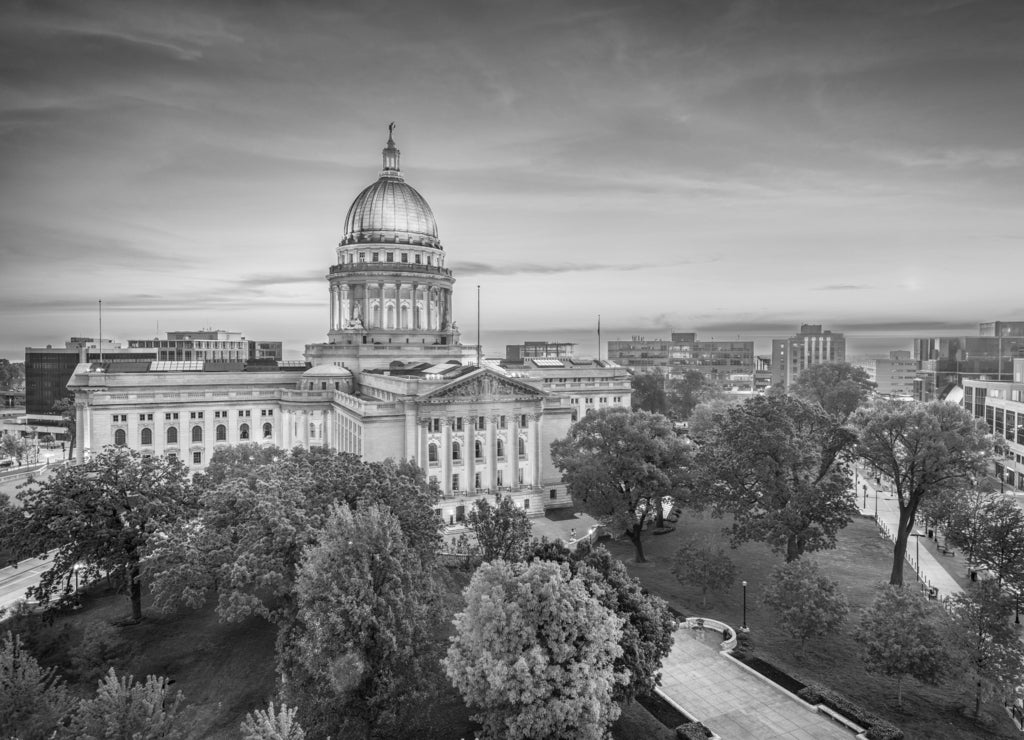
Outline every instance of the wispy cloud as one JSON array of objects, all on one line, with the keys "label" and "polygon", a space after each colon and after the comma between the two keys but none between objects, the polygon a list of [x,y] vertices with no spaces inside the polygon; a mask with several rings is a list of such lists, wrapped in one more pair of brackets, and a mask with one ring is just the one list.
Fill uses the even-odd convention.
[{"label": "wispy cloud", "polygon": [[837,291],[860,290],[866,290],[871,289],[872,286],[867,285],[849,284],[830,284],[814,289],[821,291]]}]

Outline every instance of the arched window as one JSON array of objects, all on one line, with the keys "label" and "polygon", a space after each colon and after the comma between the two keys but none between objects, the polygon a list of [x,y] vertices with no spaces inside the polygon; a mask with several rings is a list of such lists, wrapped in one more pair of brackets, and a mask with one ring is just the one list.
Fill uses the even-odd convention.
[{"label": "arched window", "polygon": [[126,445],[126,433],[124,429],[116,429],[114,436],[114,441],[115,445],[120,446]]},{"label": "arched window", "polygon": [[272,424],[268,423],[263,423],[263,435],[264,439],[268,439],[272,437]]},{"label": "arched window", "polygon": [[217,425],[215,432],[216,441],[226,441],[227,437],[225,425]]},{"label": "arched window", "polygon": [[315,439],[316,437],[316,428],[315,423],[310,422],[309,427],[309,435],[311,439]]},{"label": "arched window", "polygon": [[452,442],[452,460],[456,461],[461,460],[461,445],[457,442]]},{"label": "arched window", "polygon": [[526,442],[524,438],[520,437],[518,440],[518,453],[521,457],[526,455]]},{"label": "arched window", "polygon": [[428,463],[438,463],[438,448],[436,444],[432,443],[428,445]]},{"label": "arched window", "polygon": [[474,445],[474,456],[478,459],[483,458],[483,446],[480,440],[475,440]]},{"label": "arched window", "polygon": [[149,446],[153,444],[153,434],[151,428],[143,428],[140,435],[141,441],[142,446]]},{"label": "arched window", "polygon": [[192,442],[202,442],[203,438],[203,430],[201,426],[197,425],[192,428],[191,433],[191,438]]},{"label": "arched window", "polygon": [[505,446],[503,440],[499,439],[498,438],[496,448],[496,454],[498,458],[504,458],[505,454]]},{"label": "arched window", "polygon": [[169,427],[166,431],[166,440],[167,444],[178,444],[178,431],[176,427]]},{"label": "arched window", "polygon": [[240,425],[239,432],[239,438],[242,440],[249,440],[250,436],[249,424],[244,423]]}]

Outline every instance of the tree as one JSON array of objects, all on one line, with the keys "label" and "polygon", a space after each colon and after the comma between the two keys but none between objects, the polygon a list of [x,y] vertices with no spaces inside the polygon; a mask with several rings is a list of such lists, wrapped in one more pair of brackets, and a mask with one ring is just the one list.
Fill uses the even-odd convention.
[{"label": "tree", "polygon": [[133,620],[142,619],[141,561],[147,544],[177,522],[187,520],[199,507],[181,462],[160,457],[145,457],[127,448],[110,447],[82,465],[58,469],[49,479],[16,494],[22,505],[22,517],[15,520],[9,534],[12,548],[20,557],[31,556],[54,549],[53,567],[41,575],[39,584],[29,591],[44,603],[55,595],[65,598],[71,595],[77,565],[87,582],[106,572],[117,576],[125,586],[130,600]]},{"label": "tree", "polygon": [[433,561],[441,542],[440,531],[443,524],[433,510],[437,490],[429,488],[417,466],[390,461],[369,463],[352,454],[318,449],[306,451],[296,449],[277,459],[247,461],[234,454],[226,466],[235,469],[219,483],[203,491],[202,504],[197,520],[184,522],[155,541],[146,562],[151,572],[155,605],[166,611],[182,604],[198,609],[211,594],[216,594],[218,616],[227,621],[241,621],[254,613],[276,623],[294,616],[294,587],[302,552],[308,546],[313,545],[337,503],[354,509],[375,503],[389,508],[399,520],[409,545],[425,565]]},{"label": "tree", "polygon": [[141,740],[183,740],[190,735],[188,731],[193,720],[191,707],[182,707],[183,696],[180,691],[171,696],[166,678],[149,675],[144,683],[137,683],[131,675],[119,678],[112,667],[104,679],[100,680],[96,698],[80,702],[70,727],[71,736],[83,740],[105,740],[109,738],[130,738]]},{"label": "tree", "polygon": [[551,444],[553,463],[561,470],[569,492],[578,508],[623,530],[635,547],[637,562],[645,562],[641,537],[645,522],[653,512],[656,525],[661,526],[664,498],[678,496],[686,479],[689,454],[687,443],[675,433],[668,419],[660,415],[614,408],[592,412],[572,426],[567,437]]},{"label": "tree", "polygon": [[74,454],[76,444],[77,422],[77,413],[73,398],[63,398],[54,402],[52,409],[60,415],[68,437],[67,454],[67,458],[70,460]]},{"label": "tree", "polygon": [[734,546],[750,540],[765,542],[776,552],[784,553],[788,562],[807,552],[834,547],[838,531],[847,525],[857,510],[849,469],[842,454],[852,441],[821,408],[784,394],[751,398],[742,404],[726,408],[715,415],[715,423],[703,433],[693,465],[695,485],[716,516],[733,515],[733,522],[729,531]]},{"label": "tree", "polygon": [[952,596],[947,603],[955,631],[954,644],[960,648],[966,666],[973,675],[975,686],[975,717],[979,716],[983,699],[999,689],[1009,690],[1024,682],[1024,648],[1013,626],[1010,616],[1014,609],[1013,599],[1004,594],[996,581],[971,583],[966,592]]},{"label": "tree", "polygon": [[21,465],[28,451],[29,447],[27,443],[21,438],[12,434],[3,434],[0,438],[0,454],[16,459],[17,465]]},{"label": "tree", "polygon": [[297,708],[289,708],[287,704],[282,704],[279,711],[275,712],[274,703],[270,702],[267,710],[258,709],[247,714],[240,728],[243,740],[305,740],[305,732],[295,718]]},{"label": "tree", "polygon": [[720,391],[702,372],[689,370],[680,378],[674,378],[669,381],[666,399],[667,414],[674,420],[686,420],[690,418],[693,411],[699,404],[710,402],[717,399],[722,395]]},{"label": "tree", "polygon": [[934,606],[912,591],[887,585],[863,615],[854,636],[861,645],[861,655],[869,672],[896,679],[898,705],[902,707],[902,681],[908,676],[924,683],[936,685],[942,682],[952,670],[953,658],[947,646],[938,622],[942,617]]},{"label": "tree", "polygon": [[363,735],[367,728],[374,737],[393,737],[398,721],[430,678],[438,656],[430,651],[431,635],[443,618],[432,573],[425,570],[419,557],[409,548],[397,518],[384,508],[373,505],[353,511],[344,505],[336,507],[316,543],[306,548],[296,586],[297,616],[283,657],[285,698],[299,707],[305,729],[317,737]]},{"label": "tree", "polygon": [[820,574],[817,564],[802,559],[786,563],[773,569],[762,597],[763,603],[776,612],[781,627],[800,642],[799,652],[802,656],[806,640],[836,632],[844,622],[849,610],[846,598],[841,592],[837,583]]},{"label": "tree", "polygon": [[601,604],[610,609],[623,620],[622,635],[619,644],[623,652],[614,662],[613,669],[615,673],[630,676],[627,683],[616,684],[612,699],[620,704],[631,701],[638,696],[650,695],[659,684],[661,664],[672,648],[677,623],[664,600],[647,593],[638,579],[630,575],[623,564],[604,547],[592,547],[589,542],[581,541],[573,551],[558,542],[534,541],[531,559],[567,563],[573,575],[584,579],[589,590]]},{"label": "tree", "polygon": [[221,448],[214,452],[205,471],[194,475],[193,483],[200,491],[209,491],[229,481],[244,481],[250,488],[255,486],[257,479],[266,473],[267,467],[288,457],[289,452],[274,445],[262,445],[252,442]]},{"label": "tree", "polygon": [[1024,571],[1024,511],[1011,499],[997,497],[986,500],[977,513],[974,530],[977,535],[973,543],[973,560],[991,569],[998,577],[998,583],[1002,583],[1004,579],[1016,584],[1021,582]]},{"label": "tree", "polygon": [[0,737],[24,740],[41,740],[52,737],[56,729],[62,726],[72,713],[79,702],[68,693],[63,681],[56,675],[56,668],[43,669],[31,654],[26,651],[19,636],[7,631],[0,640]]},{"label": "tree", "polygon": [[872,390],[877,387],[863,368],[844,362],[811,365],[800,372],[790,389],[792,394],[809,402],[818,404],[829,414],[843,424],[855,411],[866,402]]},{"label": "tree", "polygon": [[707,607],[707,594],[709,590],[717,592],[726,590],[732,586],[736,576],[736,566],[721,547],[714,549],[712,541],[708,540],[699,544],[693,543],[685,544],[676,550],[673,560],[673,573],[682,585],[692,585],[701,588],[703,606]]},{"label": "tree", "polygon": [[983,422],[959,406],[939,401],[928,403],[881,400],[855,413],[850,419],[858,437],[855,454],[881,474],[892,480],[900,512],[890,579],[891,585],[902,585],[904,561],[908,539],[915,526],[917,514],[922,501],[943,491],[966,487],[985,470],[992,450],[992,443]]},{"label": "tree", "polygon": [[629,679],[613,670],[614,660],[620,655],[621,620],[590,593],[583,579],[572,575],[569,565],[543,561],[514,564],[498,560],[479,567],[465,591],[467,608],[455,617],[456,632],[443,663],[447,676],[483,725],[484,738],[605,739],[610,725],[621,712],[612,699],[615,686]]},{"label": "tree", "polygon": [[0,358],[0,390],[10,390],[23,389],[25,386],[25,367],[24,362],[17,362],[11,363],[8,359]]},{"label": "tree", "polygon": [[525,510],[518,508],[510,497],[501,497],[499,493],[497,505],[493,506],[485,499],[478,499],[466,518],[466,524],[475,535],[484,561],[499,559],[510,561],[524,560],[530,544],[531,524]]},{"label": "tree", "polygon": [[640,410],[655,413],[663,414],[667,412],[666,377],[659,369],[649,373],[637,372],[632,372],[631,384],[632,388],[631,403],[633,410]]}]

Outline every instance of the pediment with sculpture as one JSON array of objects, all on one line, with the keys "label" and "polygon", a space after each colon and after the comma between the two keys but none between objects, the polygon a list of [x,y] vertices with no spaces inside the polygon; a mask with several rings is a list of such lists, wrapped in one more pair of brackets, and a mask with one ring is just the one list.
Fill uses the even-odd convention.
[{"label": "pediment with sculpture", "polygon": [[530,385],[483,370],[429,392],[420,398],[425,401],[460,400],[511,400],[516,399],[537,400],[543,398],[546,394]]}]

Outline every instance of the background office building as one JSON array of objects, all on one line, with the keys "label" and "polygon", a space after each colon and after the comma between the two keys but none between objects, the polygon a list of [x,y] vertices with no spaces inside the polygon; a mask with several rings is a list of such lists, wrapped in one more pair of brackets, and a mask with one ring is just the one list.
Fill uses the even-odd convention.
[{"label": "background office building", "polygon": [[552,359],[559,360],[573,358],[576,343],[541,341],[527,341],[519,345],[506,345],[505,361],[511,363],[523,362],[528,359]]},{"label": "background office building", "polygon": [[892,397],[912,397],[914,392],[914,383],[919,366],[919,362],[915,359],[909,350],[890,351],[888,358],[872,358],[858,364],[866,371],[871,381],[876,384],[875,392],[880,395]]},{"label": "background office building", "polygon": [[648,340],[643,337],[634,337],[630,340],[614,340],[608,342],[608,359],[616,364],[627,367],[637,372],[662,372],[671,377],[681,377],[692,371],[700,372],[710,383],[726,389],[736,386],[750,387],[753,382],[755,370],[754,342],[742,340],[699,340],[694,332],[673,332],[668,340]]},{"label": "background office building", "polygon": [[963,383],[963,396],[962,405],[976,417],[984,420],[997,441],[994,472],[1004,486],[1024,488],[1024,359],[1014,359],[1011,374],[1005,381],[966,378]]},{"label": "background office building", "polygon": [[924,401],[944,398],[953,390],[969,379],[1008,380],[1012,375],[1014,358],[1024,357],[1024,322],[1009,322],[998,321],[979,324],[979,336],[936,337],[913,340],[914,357],[919,361],[920,366],[916,374],[913,394],[916,399]]},{"label": "background office building", "polygon": [[846,342],[843,334],[822,329],[822,325],[803,324],[798,333],[786,339],[772,339],[772,354],[771,365],[773,386],[789,387],[804,369],[813,365],[846,362]]}]

